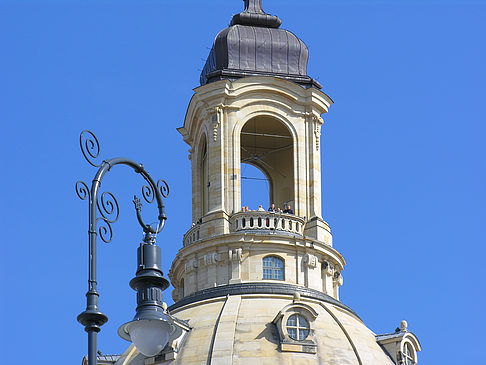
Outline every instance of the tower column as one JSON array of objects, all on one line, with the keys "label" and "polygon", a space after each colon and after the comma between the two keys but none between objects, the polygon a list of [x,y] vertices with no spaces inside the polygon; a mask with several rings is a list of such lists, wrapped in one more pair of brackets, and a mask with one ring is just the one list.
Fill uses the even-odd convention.
[{"label": "tower column", "polygon": [[224,190],[225,186],[224,181],[224,146],[223,125],[222,121],[223,117],[223,110],[219,105],[210,109],[207,123],[209,128],[208,143],[208,151],[209,161],[208,165],[209,171],[208,194],[208,212],[224,211],[225,197]]}]

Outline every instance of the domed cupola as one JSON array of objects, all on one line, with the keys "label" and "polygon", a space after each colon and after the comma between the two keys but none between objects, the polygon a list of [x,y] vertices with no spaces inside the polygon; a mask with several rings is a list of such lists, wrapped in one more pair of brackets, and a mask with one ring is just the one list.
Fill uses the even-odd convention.
[{"label": "domed cupola", "polygon": [[288,30],[280,29],[281,21],[278,17],[267,14],[262,9],[262,0],[245,0],[245,10],[233,16],[229,27],[221,31],[216,37],[200,78],[201,85],[224,79],[235,79],[250,76],[274,76],[298,83],[305,87],[313,86],[321,88],[320,84],[307,75],[308,49],[304,42]]}]

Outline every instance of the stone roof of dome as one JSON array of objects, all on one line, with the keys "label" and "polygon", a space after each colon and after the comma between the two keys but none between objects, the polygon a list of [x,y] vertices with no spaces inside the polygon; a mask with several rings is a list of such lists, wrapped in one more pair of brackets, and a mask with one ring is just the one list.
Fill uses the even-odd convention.
[{"label": "stone roof of dome", "polygon": [[262,0],[245,0],[245,10],[233,16],[229,27],[220,31],[216,37],[200,77],[201,85],[224,79],[233,79],[250,76],[260,75],[280,77],[297,83],[307,87],[315,86],[321,88],[320,84],[307,75],[307,65],[309,54],[308,49],[304,42],[291,32],[284,29],[280,29],[281,21],[278,17],[265,13],[262,8]]},{"label": "stone roof of dome", "polygon": [[[174,365],[183,364],[196,364],[205,363],[209,358],[220,363],[231,364],[243,364],[258,363],[273,364],[292,363],[298,359],[299,364],[310,365],[326,363],[333,364],[360,364],[393,365],[393,362],[377,342],[374,333],[366,327],[356,314],[340,302],[314,298],[304,294],[299,297],[285,292],[280,289],[271,294],[241,294],[221,296],[173,307],[173,315],[188,321],[192,329],[179,348],[177,358],[169,363]],[[292,306],[298,312],[307,307],[314,313],[315,319],[310,325],[313,341],[304,341],[295,347],[304,346],[303,351],[291,347],[284,349],[279,335],[277,320],[285,310],[292,312]],[[306,347],[315,346],[314,350],[306,351]]]}]

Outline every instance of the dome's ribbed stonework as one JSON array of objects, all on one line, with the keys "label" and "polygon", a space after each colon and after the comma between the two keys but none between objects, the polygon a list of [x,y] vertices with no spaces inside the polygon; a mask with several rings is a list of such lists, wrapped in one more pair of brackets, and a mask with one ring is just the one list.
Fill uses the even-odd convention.
[{"label": "dome's ribbed stonework", "polygon": [[[187,319],[193,328],[184,342],[182,351],[172,364],[189,365],[214,364],[253,365],[261,364],[268,365],[315,365],[319,364],[338,365],[357,365],[361,364],[378,365],[393,365],[391,359],[385,354],[376,341],[374,335],[355,314],[336,305],[313,299],[303,297],[298,301],[291,295],[281,295],[277,294],[255,294],[223,296],[180,308],[171,312],[178,318]],[[307,353],[300,348],[295,351],[282,351],[278,327],[273,322],[281,310],[287,306],[302,303],[309,306],[318,314],[312,325],[312,340],[316,346],[316,351]],[[207,359],[214,359],[210,363]]]}]

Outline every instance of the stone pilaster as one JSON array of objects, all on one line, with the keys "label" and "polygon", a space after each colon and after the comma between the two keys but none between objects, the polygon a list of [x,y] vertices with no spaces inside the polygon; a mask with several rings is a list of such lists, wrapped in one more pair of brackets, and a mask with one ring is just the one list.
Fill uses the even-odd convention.
[{"label": "stone pilaster", "polygon": [[317,270],[318,264],[318,257],[309,253],[307,253],[302,257],[304,271],[305,275],[305,286],[313,289],[320,290],[322,285],[322,281],[320,275],[318,268]]},{"label": "stone pilaster", "polygon": [[203,260],[204,264],[207,269],[207,286],[209,287],[213,287],[217,285],[217,265],[221,260],[221,255],[215,252],[211,252],[211,253],[204,255]]},{"label": "stone pilaster", "polygon": [[339,286],[340,288],[343,284],[343,278],[340,272],[336,270],[334,273],[333,278],[333,297],[339,300]]},{"label": "stone pilaster", "polygon": [[331,296],[334,294],[333,281],[334,270],[334,266],[328,261],[323,261],[322,264],[322,291],[327,294]]},{"label": "stone pilaster", "polygon": [[194,259],[190,259],[185,263],[184,268],[184,294],[191,293],[198,290],[197,282],[197,272],[199,265],[199,261],[193,258]]},{"label": "stone pilaster", "polygon": [[237,249],[232,249],[228,251],[229,262],[230,268],[230,273],[231,273],[229,282],[230,284],[237,283],[241,282],[241,265],[243,252],[242,248],[235,248]]}]

